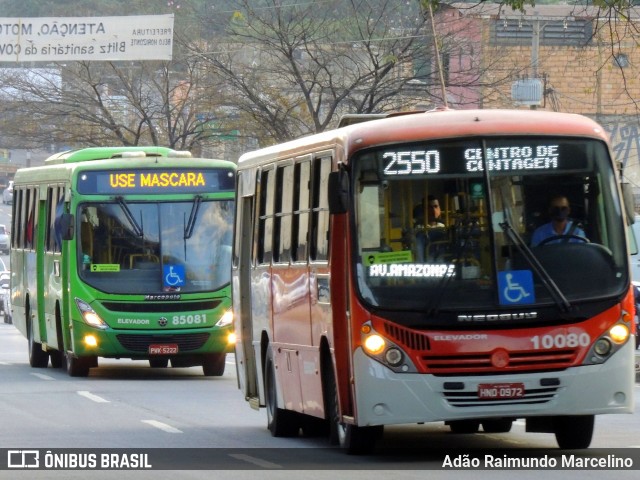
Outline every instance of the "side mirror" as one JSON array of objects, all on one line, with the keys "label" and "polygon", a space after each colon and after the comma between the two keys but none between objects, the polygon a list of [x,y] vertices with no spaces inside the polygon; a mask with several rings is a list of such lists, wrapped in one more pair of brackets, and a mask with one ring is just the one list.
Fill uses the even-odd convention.
[{"label": "side mirror", "polygon": [[631,184],[627,183],[621,183],[623,198],[625,213],[626,211],[627,223],[630,225],[635,222],[635,203],[633,190]]},{"label": "side mirror", "polygon": [[347,212],[349,207],[349,176],[346,170],[342,169],[330,173],[328,181],[328,190],[329,210],[331,214],[342,214]]},{"label": "side mirror", "polygon": [[63,240],[72,240],[74,237],[74,223],[75,225],[74,215],[69,213],[63,213],[60,217],[56,222],[56,228],[60,234]]}]

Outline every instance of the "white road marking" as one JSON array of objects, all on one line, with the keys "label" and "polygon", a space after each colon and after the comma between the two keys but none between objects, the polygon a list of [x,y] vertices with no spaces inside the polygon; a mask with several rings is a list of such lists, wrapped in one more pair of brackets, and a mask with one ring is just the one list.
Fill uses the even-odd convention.
[{"label": "white road marking", "polygon": [[182,431],[167,424],[154,420],[142,420],[142,422],[152,426],[169,433],[183,433]]},{"label": "white road marking", "polygon": [[229,454],[229,456],[261,467],[266,468],[278,469],[283,468],[282,465],[277,464],[264,460],[249,455],[243,454]]},{"label": "white road marking", "polygon": [[7,362],[0,361],[0,365],[7,366],[12,365],[11,363]]},{"label": "white road marking", "polygon": [[77,391],[78,394],[93,401],[97,403],[109,403],[109,400],[107,400],[97,395],[93,394],[88,391]]},{"label": "white road marking", "polygon": [[32,375],[43,380],[56,380],[52,377],[44,374],[38,373],[31,373],[31,375]]}]

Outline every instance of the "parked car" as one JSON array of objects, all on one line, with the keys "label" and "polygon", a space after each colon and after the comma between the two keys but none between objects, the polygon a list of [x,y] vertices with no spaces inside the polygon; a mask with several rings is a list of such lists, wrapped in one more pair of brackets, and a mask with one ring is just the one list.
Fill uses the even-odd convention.
[{"label": "parked car", "polygon": [[3,203],[6,204],[12,204],[13,198],[13,181],[10,181],[8,186],[4,189],[3,194]]},{"label": "parked car", "polygon": [[5,225],[0,224],[0,254],[8,254],[10,250],[10,240],[9,233],[6,228]]},{"label": "parked car", "polygon": [[4,319],[4,323],[11,324],[12,322],[11,304],[10,287],[10,273],[6,271],[0,273],[0,293],[2,300],[0,303],[0,308],[2,312]]},{"label": "parked car", "polygon": [[10,272],[7,268],[3,260],[0,257],[0,296],[2,297],[0,300],[0,311],[2,312],[4,319],[4,323],[12,323],[12,321],[10,291]]}]

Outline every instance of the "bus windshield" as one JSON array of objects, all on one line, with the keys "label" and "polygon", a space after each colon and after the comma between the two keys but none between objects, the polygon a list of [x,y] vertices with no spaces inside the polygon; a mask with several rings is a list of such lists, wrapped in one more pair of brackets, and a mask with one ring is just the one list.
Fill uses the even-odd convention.
[{"label": "bus windshield", "polygon": [[580,301],[610,298],[621,295],[628,284],[628,267],[625,255],[625,236],[620,219],[623,214],[620,203],[602,200],[618,197],[616,180],[606,144],[596,140],[528,136],[524,137],[493,137],[388,145],[358,152],[351,161],[356,233],[356,273],[360,296],[367,304],[381,309],[426,312],[428,317],[444,311],[461,313],[484,308],[499,312],[516,306],[520,312],[527,305],[548,305],[568,313]]},{"label": "bus windshield", "polygon": [[79,223],[78,256],[78,266],[81,278],[90,285],[106,293],[155,294],[162,292],[200,292],[217,290],[230,282],[230,257],[234,202],[230,200],[218,201],[206,201],[197,195],[194,200],[178,202],[148,202],[126,201],[121,197],[112,202],[84,203],[79,205],[77,215]]}]

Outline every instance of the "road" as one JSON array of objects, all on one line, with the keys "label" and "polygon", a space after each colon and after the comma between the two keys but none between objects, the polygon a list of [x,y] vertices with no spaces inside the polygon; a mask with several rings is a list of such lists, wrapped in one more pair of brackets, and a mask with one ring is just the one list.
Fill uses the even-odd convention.
[{"label": "road", "polygon": [[[250,409],[237,387],[234,355],[228,355],[225,375],[221,377],[204,377],[200,367],[153,369],[145,362],[100,359],[100,367],[92,370],[88,378],[73,378],[57,368],[32,369],[27,361],[27,342],[13,326],[0,321],[0,455],[8,455],[8,449],[62,452],[65,460],[82,453],[100,456],[111,451],[140,455],[150,452],[150,463],[161,469],[146,471],[90,471],[91,479],[256,478],[264,479],[299,478],[369,478],[373,475],[397,479],[437,479],[470,477],[488,480],[514,475],[512,471],[503,469],[473,470],[442,469],[444,453],[459,456],[468,451],[500,456],[519,457],[524,449],[534,448],[538,454],[559,458],[553,435],[525,433],[523,423],[517,421],[509,434],[454,435],[441,423],[386,428],[384,438],[374,455],[361,457],[347,455],[330,447],[324,438],[272,438],[266,427],[266,413]],[[603,455],[602,449],[616,448],[618,456],[634,452],[635,466],[640,466],[640,413],[630,415],[610,415],[597,418],[592,448],[580,454],[590,458]],[[614,479],[636,478],[637,471],[575,471],[549,470],[544,474],[551,478]],[[0,478],[87,479],[90,473],[69,469],[53,471],[0,471]],[[517,472],[520,479],[539,478],[538,472],[526,470]],[[636,384],[636,411],[640,411],[640,387]],[[4,211],[9,207],[1,206],[0,224]]]},{"label": "road", "polygon": [[[112,448],[141,453],[145,449],[169,449],[163,452],[170,457],[181,449],[208,449],[191,453],[203,455],[208,469],[231,468],[237,475],[249,475],[246,469],[255,468],[273,473],[291,468],[310,469],[321,475],[327,466],[344,470],[348,478],[359,478],[357,471],[377,470],[389,464],[397,468],[440,468],[441,451],[460,452],[470,448],[502,453],[525,448],[537,448],[551,455],[559,454],[553,435],[524,433],[524,424],[517,422],[510,434],[453,435],[442,423],[388,428],[375,456],[353,457],[331,448],[323,438],[272,438],[266,428],[266,414],[249,409],[237,387],[233,354],[228,356],[225,375],[221,377],[204,377],[199,367],[176,369],[151,369],[146,362],[101,359],[99,369],[92,369],[88,378],[73,378],[57,368],[33,369],[28,365],[26,341],[12,325],[0,323],[0,448],[21,449],[94,449],[100,453]],[[640,415],[606,415],[597,419],[591,456],[601,448],[640,449]],[[171,471],[154,471],[154,478],[175,478]],[[188,478],[204,478],[205,471],[187,470]],[[123,472],[135,479],[146,472]],[[403,452],[400,456],[389,456],[389,448]],[[189,463],[186,455],[178,455],[176,461]],[[450,472],[435,470],[429,474],[445,475]],[[636,404],[639,400],[640,387],[636,386]],[[163,459],[155,455],[154,461],[162,463]],[[106,475],[115,472],[91,472]],[[64,472],[37,472],[51,474]]]}]

